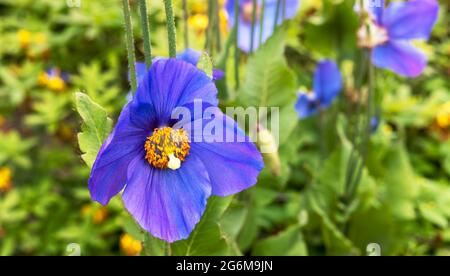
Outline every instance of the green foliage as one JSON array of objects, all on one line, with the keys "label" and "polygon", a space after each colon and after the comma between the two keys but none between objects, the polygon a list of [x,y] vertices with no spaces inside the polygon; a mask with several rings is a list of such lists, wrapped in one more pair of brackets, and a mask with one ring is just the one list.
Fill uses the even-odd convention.
[{"label": "green foliage", "polygon": [[91,100],[86,94],[80,93],[76,93],[75,97],[76,107],[78,112],[83,120],[82,132],[78,134],[78,139],[80,148],[83,153],[82,157],[88,166],[92,167],[98,152],[101,146],[108,136],[111,131],[112,126],[112,122],[110,118],[108,118],[106,111],[99,105]]}]

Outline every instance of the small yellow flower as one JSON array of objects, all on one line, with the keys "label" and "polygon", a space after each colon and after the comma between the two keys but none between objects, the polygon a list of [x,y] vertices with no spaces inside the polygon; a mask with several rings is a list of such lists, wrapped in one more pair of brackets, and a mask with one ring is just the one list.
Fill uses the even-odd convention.
[{"label": "small yellow flower", "polygon": [[81,211],[81,215],[84,217],[91,217],[94,224],[100,224],[105,221],[108,215],[108,210],[105,206],[104,208],[103,206],[99,208],[94,210],[94,209],[91,204],[86,204],[82,206]]},{"label": "small yellow flower", "polygon": [[11,175],[12,175],[11,169],[7,167],[3,167],[1,168],[0,169],[0,192],[7,192],[12,189]]},{"label": "small yellow flower", "polygon": [[105,207],[101,207],[95,211],[93,215],[93,223],[96,224],[100,224],[105,221],[108,215],[108,209]]},{"label": "small yellow flower", "polygon": [[450,101],[441,106],[439,109],[438,113],[436,115],[436,121],[438,126],[443,129],[448,128],[450,125]]},{"label": "small yellow flower", "polygon": [[388,124],[383,124],[382,128],[382,132],[386,135],[391,135],[393,131],[392,127]]},{"label": "small yellow flower", "polygon": [[51,90],[57,92],[61,92],[65,90],[66,89],[66,85],[65,81],[61,77],[60,71],[56,69],[53,69],[54,73],[50,74],[46,72],[41,72],[38,77],[38,81],[39,85],[44,86],[45,86]]},{"label": "small yellow flower", "polygon": [[21,47],[23,48],[27,48],[30,44],[32,40],[32,33],[29,31],[22,29],[17,32],[17,36]]},{"label": "small yellow flower", "polygon": [[141,242],[135,239],[131,236],[128,234],[123,234],[120,239],[120,247],[123,253],[127,256],[137,256],[141,253],[142,249],[142,245]]},{"label": "small yellow flower", "polygon": [[207,15],[203,14],[197,14],[190,16],[188,19],[188,25],[191,27],[199,34],[203,33],[206,29],[208,25],[208,19]]}]

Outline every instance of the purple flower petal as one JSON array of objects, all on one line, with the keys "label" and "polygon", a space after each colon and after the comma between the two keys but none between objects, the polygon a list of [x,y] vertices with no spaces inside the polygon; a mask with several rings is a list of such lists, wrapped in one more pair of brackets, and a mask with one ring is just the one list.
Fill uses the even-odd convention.
[{"label": "purple flower petal", "polygon": [[378,67],[388,69],[400,75],[407,77],[416,77],[421,74],[425,67],[427,62],[426,57],[421,51],[412,46],[409,42],[401,41],[391,41],[375,48],[372,54],[373,63]]},{"label": "purple flower petal", "polygon": [[388,29],[389,37],[392,39],[428,39],[434,25],[438,16],[439,4],[434,0],[412,0],[414,1],[402,2],[395,2],[391,3],[384,13],[383,18],[383,25]]},{"label": "purple flower petal", "polygon": [[314,94],[299,93],[298,99],[295,105],[295,109],[297,112],[300,119],[303,119],[314,115],[318,112],[319,108],[319,104]]},{"label": "purple flower petal", "polygon": [[97,201],[105,206],[112,197],[116,195],[125,186],[127,168],[130,161],[142,150],[146,137],[146,130],[139,127],[132,123],[130,119],[130,105],[127,105],[123,110],[120,116],[117,124],[114,130],[102,146],[93,165],[89,180],[88,185],[92,199]]},{"label": "purple flower petal", "polygon": [[191,64],[195,66],[197,66],[197,64],[202,54],[201,52],[190,48],[187,48],[182,52],[178,54],[177,55],[177,59],[182,60]]},{"label": "purple flower petal", "polygon": [[318,101],[320,102],[321,107],[325,108],[329,106],[342,89],[342,79],[339,70],[338,66],[333,61],[329,60],[322,60],[318,65],[314,75],[314,92],[316,93]]},{"label": "purple flower petal", "polygon": [[187,238],[196,225],[199,221],[205,209],[207,200],[211,193],[210,181],[206,170],[201,161],[194,155],[189,155],[178,170],[163,170],[153,168],[144,158],[143,153],[142,156],[137,156],[130,164],[128,171],[128,178],[127,185],[122,196],[124,204],[126,208],[143,228],[149,232],[154,236],[169,242]]},{"label": "purple flower petal", "polygon": [[238,126],[236,122],[222,113],[218,107],[211,107],[205,111],[205,115],[203,119],[195,120],[183,126],[190,136],[191,144],[191,154],[197,155],[204,165],[210,177],[212,189],[212,195],[222,196],[226,196],[237,193],[254,185],[257,181],[257,176],[264,166],[263,160],[261,155],[255,146]]},{"label": "purple flower petal", "polygon": [[186,62],[174,59],[163,59],[154,62],[150,71],[138,87],[133,100],[137,105],[146,104],[149,108],[153,107],[158,121],[158,126],[166,125],[170,120],[172,112],[175,107],[181,106],[199,99],[214,105],[218,105],[217,94],[217,90],[214,84],[206,74],[192,65]]}]

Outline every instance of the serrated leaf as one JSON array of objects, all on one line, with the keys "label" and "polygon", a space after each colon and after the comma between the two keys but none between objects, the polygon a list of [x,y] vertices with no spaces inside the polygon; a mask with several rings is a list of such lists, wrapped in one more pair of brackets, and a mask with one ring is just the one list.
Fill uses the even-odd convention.
[{"label": "serrated leaf", "polygon": [[112,120],[107,116],[107,112],[101,106],[94,102],[84,93],[76,93],[76,107],[78,112],[83,120],[82,131],[78,135],[78,140],[83,159],[89,167],[92,167],[100,147],[107,138],[112,128]]},{"label": "serrated leaf", "polygon": [[296,79],[294,73],[287,65],[283,55],[286,32],[283,26],[271,38],[250,57],[248,63],[246,77],[240,92],[239,93],[239,99],[241,103],[247,106],[275,106],[280,107],[288,105],[293,106],[296,96]]}]

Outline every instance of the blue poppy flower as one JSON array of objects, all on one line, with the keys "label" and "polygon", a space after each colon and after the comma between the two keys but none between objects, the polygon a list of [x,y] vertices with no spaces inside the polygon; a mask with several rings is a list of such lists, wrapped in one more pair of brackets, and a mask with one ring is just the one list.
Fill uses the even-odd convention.
[{"label": "blue poppy flower", "polygon": [[425,55],[411,44],[411,40],[418,39],[427,40],[437,19],[438,15],[439,6],[436,0],[414,0],[406,2],[392,2],[385,10],[383,6],[385,1],[378,0],[381,4],[369,8],[369,21],[367,25],[362,26],[358,33],[359,42],[360,46],[373,49],[372,54],[372,61],[375,66],[382,68],[388,69],[402,76],[409,77],[416,77],[422,73],[427,63],[427,59]]},{"label": "blue poppy flower", "polygon": [[[239,192],[250,187],[256,183],[258,175],[264,165],[261,155],[255,146],[232,119],[223,114],[218,108],[217,90],[213,82],[205,73],[189,63],[175,59],[160,59],[155,61],[140,83],[132,100],[124,108],[113,131],[102,146],[94,163],[89,180],[89,188],[92,199],[104,205],[124,188],[122,196],[124,206],[142,227],[154,236],[169,242],[187,238],[204,213],[207,200],[211,195],[226,196]],[[190,112],[186,119],[183,111],[181,120],[174,119],[174,113],[181,107]],[[202,111],[208,111],[209,115],[203,116]],[[212,121],[214,126],[213,131],[209,128]],[[201,103],[200,111],[195,106]]]},{"label": "blue poppy flower", "polygon": [[314,115],[320,110],[328,108],[332,103],[342,89],[342,79],[337,65],[332,60],[324,60],[319,63],[314,75],[313,87],[313,91],[309,93],[300,92],[295,108],[300,118],[305,118]]},{"label": "blue poppy flower", "polygon": [[[277,0],[266,0],[264,14],[261,14],[262,0],[257,0],[257,6],[254,35],[253,40],[254,50],[260,47],[259,42],[260,34],[262,31],[262,42],[264,43],[273,33],[277,7]],[[239,0],[239,22],[238,45],[241,50],[247,53],[249,53],[251,49],[251,39],[253,5],[252,0]],[[283,0],[286,1],[285,5],[281,4],[279,10],[277,25],[280,25],[283,21],[283,13],[284,15],[284,19],[288,19],[292,18],[296,15],[300,1],[298,0]],[[227,0],[226,5],[226,9],[229,16],[229,26],[231,29],[234,25],[234,10],[235,0]],[[261,24],[259,19],[263,18],[262,29],[260,28]]]}]

